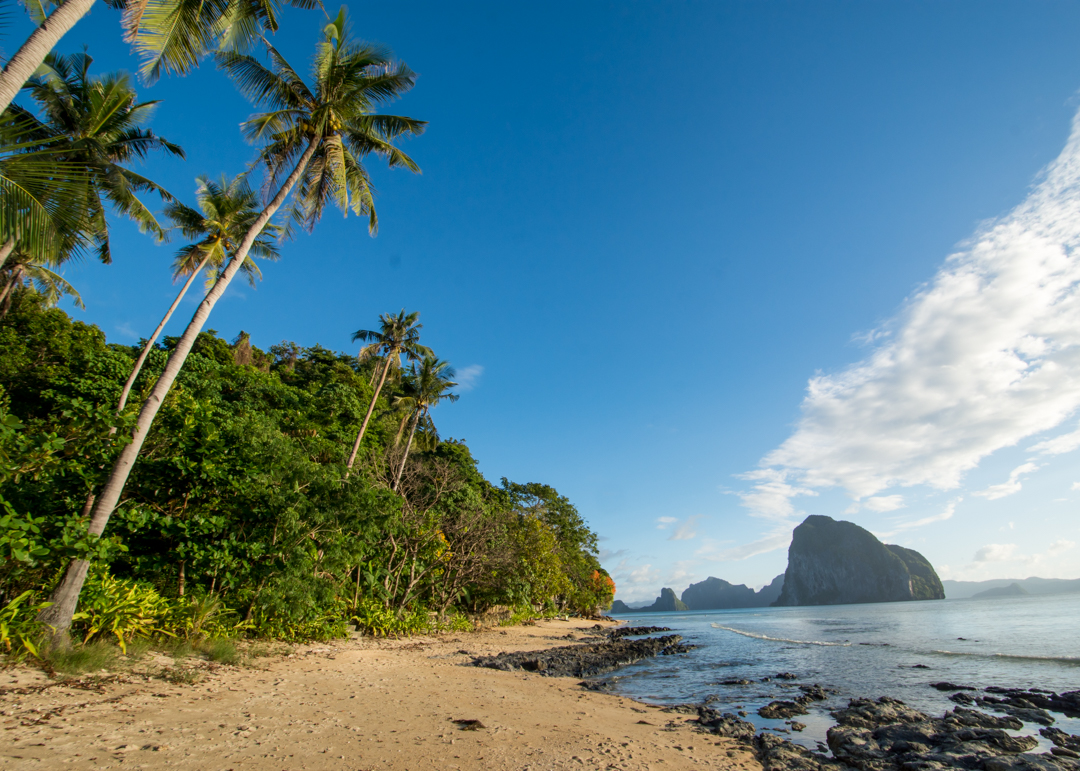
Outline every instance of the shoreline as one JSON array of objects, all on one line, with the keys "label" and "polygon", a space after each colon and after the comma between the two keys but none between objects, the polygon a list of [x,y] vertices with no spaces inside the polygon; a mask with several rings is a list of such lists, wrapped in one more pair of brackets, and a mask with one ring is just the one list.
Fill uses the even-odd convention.
[{"label": "shoreline", "polygon": [[[6,741],[0,753],[0,765],[12,768],[90,768],[291,769],[531,769],[592,768],[596,769],[709,768],[755,771],[762,768],[748,745],[697,730],[696,715],[674,713],[621,696],[580,688],[579,679],[463,666],[477,656],[554,648],[582,638],[598,622],[549,620],[530,625],[450,635],[389,640],[364,638],[296,647],[291,654],[261,660],[249,667],[207,666],[201,680],[190,685],[131,675],[74,678],[52,684],[41,671],[20,667],[0,672],[0,715]],[[480,721],[481,727],[456,724],[452,721]]]}]

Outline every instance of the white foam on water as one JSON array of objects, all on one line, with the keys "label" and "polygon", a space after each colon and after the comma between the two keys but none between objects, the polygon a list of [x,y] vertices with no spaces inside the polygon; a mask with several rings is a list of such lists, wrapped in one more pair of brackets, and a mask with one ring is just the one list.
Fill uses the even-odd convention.
[{"label": "white foam on water", "polygon": [[730,627],[723,626],[716,623],[710,624],[714,628],[732,632],[737,634],[756,639],[804,645],[812,645],[834,647],[849,647],[852,643],[846,642],[808,641],[774,637],[742,630]]}]

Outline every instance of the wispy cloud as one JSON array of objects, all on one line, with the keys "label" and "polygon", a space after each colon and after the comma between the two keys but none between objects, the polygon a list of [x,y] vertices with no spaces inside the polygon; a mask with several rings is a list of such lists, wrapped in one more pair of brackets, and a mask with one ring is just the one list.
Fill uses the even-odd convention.
[{"label": "wispy cloud", "polygon": [[677,540],[691,540],[697,536],[697,524],[703,517],[703,515],[692,515],[685,520],[679,523],[668,540],[676,541]]},{"label": "wispy cloud", "polygon": [[748,543],[730,547],[721,548],[717,545],[708,543],[697,550],[696,555],[700,558],[715,562],[738,561],[786,547],[790,544],[793,530],[795,523],[784,523],[778,525],[762,538]]},{"label": "wispy cloud", "polygon": [[122,336],[134,339],[139,339],[139,335],[128,322],[124,322],[115,326],[116,332]]},{"label": "wispy cloud", "polygon": [[984,490],[972,493],[976,496],[983,497],[989,500],[996,500],[1019,492],[1023,488],[1019,477],[1032,473],[1040,467],[1036,464],[1031,462],[1027,462],[1013,469],[1006,482],[991,486]]},{"label": "wispy cloud", "polygon": [[483,365],[469,365],[456,369],[456,374],[457,390],[464,393],[475,389],[478,385],[484,370]]},{"label": "wispy cloud", "polygon": [[[962,251],[950,256],[934,278],[912,296],[896,317],[865,338],[877,345],[865,359],[841,372],[811,378],[795,432],[762,461],[763,468],[742,477],[756,484],[742,495],[744,504],[761,516],[790,517],[795,508],[791,498],[827,487],[843,488],[859,501],[893,487],[922,485],[951,490],[989,454],[1060,425],[1080,407],[1080,175],[1080,121],[1074,120],[1072,134],[1062,154],[1046,168],[1026,200],[1009,214],[979,230]],[[1056,453],[1080,446],[1080,437],[1071,434],[1036,444],[1035,452]],[[1019,469],[1015,479],[984,492],[986,497],[1000,497],[1019,487]]]},{"label": "wispy cloud", "polygon": [[955,512],[957,506],[964,498],[959,498],[950,501],[940,513],[921,518],[917,520],[899,523],[893,527],[893,529],[887,532],[875,532],[874,534],[881,539],[888,538],[902,532],[919,528],[932,524],[948,520],[952,518]]},{"label": "wispy cloud", "polygon": [[657,529],[664,530],[673,524],[679,521],[676,517],[663,516],[656,519],[657,525]]}]

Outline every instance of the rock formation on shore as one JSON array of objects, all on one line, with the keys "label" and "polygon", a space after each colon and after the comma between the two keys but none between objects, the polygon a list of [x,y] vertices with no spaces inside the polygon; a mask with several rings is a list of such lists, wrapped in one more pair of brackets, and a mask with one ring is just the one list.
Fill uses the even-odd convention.
[{"label": "rock formation on shore", "polygon": [[899,546],[883,544],[868,531],[850,522],[834,520],[828,516],[811,515],[795,529],[788,556],[788,564],[781,593],[775,604],[779,606],[821,605],[944,599],[942,584],[930,563],[916,551]]},{"label": "rock formation on shore", "polygon": [[662,612],[684,611],[690,609],[675,594],[674,590],[670,588],[663,588],[660,595],[652,605],[636,608],[631,608],[618,599],[614,601],[609,612],[614,614],[627,613]]}]

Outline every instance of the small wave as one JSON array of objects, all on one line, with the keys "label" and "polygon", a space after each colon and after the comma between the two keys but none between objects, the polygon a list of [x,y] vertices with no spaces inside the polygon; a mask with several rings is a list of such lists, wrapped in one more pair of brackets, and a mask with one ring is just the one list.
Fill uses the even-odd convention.
[{"label": "small wave", "polygon": [[805,645],[811,645],[835,647],[847,647],[852,644],[848,642],[807,641],[784,638],[778,638],[756,633],[746,631],[720,625],[712,622],[711,627],[728,631],[751,638],[772,641]]},{"label": "small wave", "polygon": [[932,650],[931,653],[944,656],[990,658],[998,658],[1055,663],[1080,666],[1080,657],[1058,656],[1044,656],[1002,653],[990,653],[964,652],[944,650]]}]

